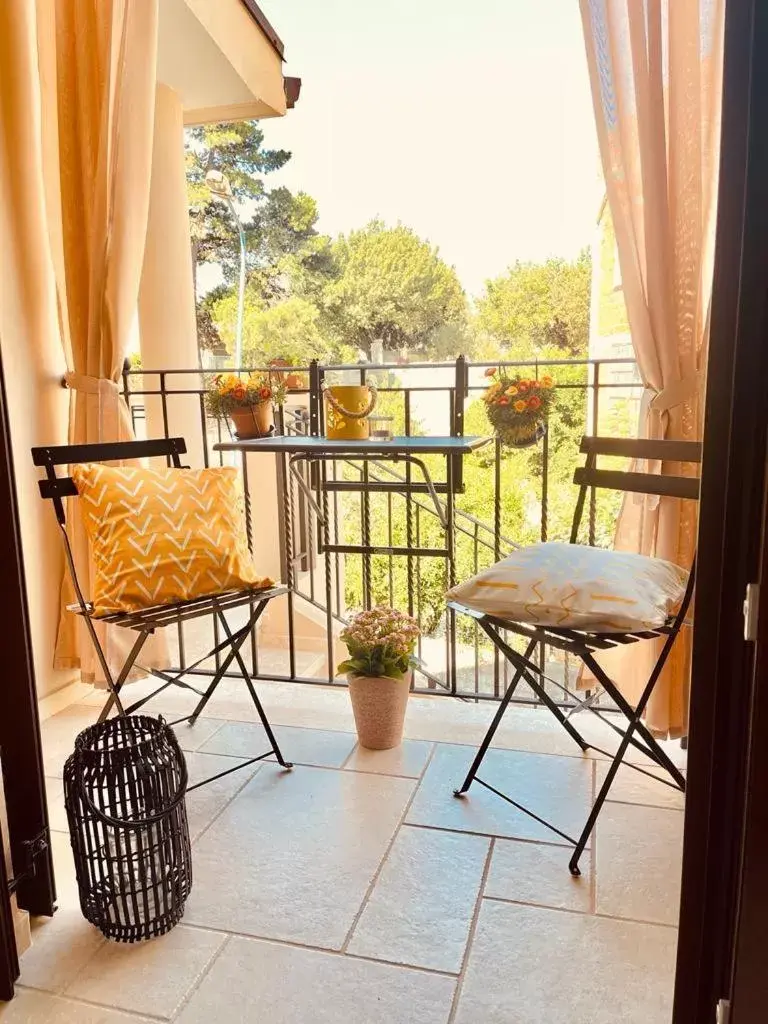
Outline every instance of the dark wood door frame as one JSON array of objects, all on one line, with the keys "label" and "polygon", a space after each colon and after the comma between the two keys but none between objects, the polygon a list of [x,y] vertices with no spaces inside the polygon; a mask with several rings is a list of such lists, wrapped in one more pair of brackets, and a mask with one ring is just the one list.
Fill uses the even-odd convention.
[{"label": "dark wood door frame", "polygon": [[[2,711],[0,715],[0,741],[13,871],[18,883],[15,888],[18,905],[35,915],[51,915],[54,911],[55,894],[52,859],[50,849],[41,742],[17,500],[4,374],[0,357],[0,550],[3,554],[3,639],[0,666],[0,691],[2,695]],[[0,865],[0,999],[9,999],[13,994],[13,983],[19,972],[4,865]]]},{"label": "dark wood door frame", "polygon": [[[768,32],[768,4],[763,0],[727,0],[722,144],[718,225],[704,437],[697,590],[682,891],[674,1024],[711,1024],[719,1002],[731,998],[745,834],[750,742],[761,728],[763,749],[768,742],[765,719],[754,718],[754,644],[745,640],[743,608],[747,584],[759,580],[768,418]],[[734,1009],[730,1024],[756,1024],[759,1017]]]}]

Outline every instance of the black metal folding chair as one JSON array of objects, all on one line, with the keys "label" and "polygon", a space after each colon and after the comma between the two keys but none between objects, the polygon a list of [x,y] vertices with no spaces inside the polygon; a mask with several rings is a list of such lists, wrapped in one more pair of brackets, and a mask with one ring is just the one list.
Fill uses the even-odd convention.
[{"label": "black metal folding chair", "polygon": [[[82,592],[66,527],[64,499],[79,494],[71,476],[57,476],[56,467],[89,462],[110,462],[164,456],[171,467],[182,468],[180,456],[187,452],[183,437],[137,441],[32,448],[33,464],[45,468],[46,478],[38,482],[42,497],[52,501],[62,536],[68,569],[78,602],[67,609],[83,618],[109,691],[107,700],[98,718],[101,723],[115,707],[120,716],[134,713],[169,687],[174,685],[197,694],[200,698],[193,712],[168,724],[175,725],[185,721],[194,724],[210,700],[233,661],[238,665],[270,744],[270,749],[256,757],[189,787],[188,791],[273,755],[285,770],[294,766],[285,760],[241,654],[241,648],[271,600],[287,592],[287,588],[280,586],[264,590],[242,589],[211,595],[179,603],[160,605],[131,612],[121,612],[98,616]],[[161,686],[125,708],[120,694],[148,639],[157,629],[212,615],[226,637],[200,658],[175,673],[153,667],[143,669],[163,681]],[[96,622],[131,629],[138,635],[124,663],[116,675],[111,670],[96,628]],[[225,652],[207,688],[199,691],[182,677],[213,657]],[[247,623],[233,631],[224,612],[247,605],[251,608]]]},{"label": "black metal folding chair", "polygon": [[[514,673],[462,786],[453,795],[463,797],[475,781],[532,817],[575,847],[568,867],[573,875],[580,875],[579,862],[618,771],[630,746],[638,750],[667,773],[671,781],[628,761],[627,766],[683,792],[686,786],[685,777],[641,720],[681,628],[688,624],[686,619],[695,586],[695,557],[680,608],[662,627],[623,633],[593,633],[507,620],[473,610],[457,602],[448,603],[456,612],[472,615],[503,657],[514,667]],[[571,837],[479,777],[477,773],[520,681],[524,680],[583,751],[591,748],[613,759],[579,839]],[[585,465],[575,471],[574,482],[580,485],[569,542],[577,543],[587,495],[598,488],[698,501],[699,481],[696,477],[598,469],[597,456],[617,456],[670,463],[701,463],[702,447],[699,442],[583,437],[579,451],[586,454]],[[595,706],[594,698],[582,699],[555,680],[548,678],[532,656],[539,644],[545,644],[580,659],[628,722],[623,729]],[[628,702],[594,656],[619,646],[664,637],[663,646],[635,707]],[[622,738],[614,755],[587,741],[571,722],[574,713],[589,709]],[[567,714],[545,689],[546,681],[556,685],[574,704]],[[522,655],[501,634],[514,633],[529,641]]]}]

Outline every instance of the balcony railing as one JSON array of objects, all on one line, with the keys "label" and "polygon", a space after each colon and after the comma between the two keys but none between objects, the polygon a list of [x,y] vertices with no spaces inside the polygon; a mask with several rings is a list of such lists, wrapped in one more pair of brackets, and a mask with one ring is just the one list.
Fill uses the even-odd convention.
[{"label": "balcony railing", "polygon": [[[330,462],[321,499],[328,509],[328,541],[333,548],[366,546],[384,550],[380,555],[327,551],[310,503],[279,466],[269,501],[261,491],[255,508],[247,458],[242,457],[248,530],[251,541],[265,513],[278,516],[281,572],[292,591],[283,600],[284,628],[279,645],[254,634],[249,649],[252,673],[285,681],[340,684],[334,670],[338,631],[354,610],[384,602],[412,612],[422,628],[414,690],[471,699],[499,699],[507,684],[507,666],[474,623],[445,609],[444,594],[450,583],[446,556],[423,553],[444,548],[438,512],[423,487],[389,462]],[[641,388],[634,361],[626,359],[503,362],[508,373],[555,378],[558,399],[544,439],[534,448],[511,452],[495,442],[453,466],[454,493],[449,496],[447,479],[437,480],[441,500],[455,502],[455,575],[461,580],[506,555],[516,544],[568,539],[576,494],[571,479],[580,459],[577,445],[584,432],[628,436],[634,434]],[[481,400],[488,363],[469,363],[461,358],[452,364],[318,366],[290,370],[307,374],[308,388],[290,393],[285,407],[277,411],[277,430],[283,433],[323,433],[318,384],[321,378],[376,379],[383,409],[395,419],[395,433],[410,435],[443,434],[491,434]],[[215,443],[229,439],[227,423],[208,417],[205,408],[205,372],[197,370],[126,370],[123,384],[137,436],[145,436],[149,418],[153,433],[183,434],[204,465],[233,464],[233,455],[214,451]],[[619,496],[591,493],[581,542],[610,546],[619,505]],[[567,705],[560,686],[575,684],[575,668],[558,652],[542,648],[537,654],[555,699]],[[176,643],[178,669],[192,661],[197,642],[180,628]],[[300,641],[299,622],[313,619],[320,635]],[[519,687],[518,703],[537,703],[531,691]],[[308,471],[305,483],[319,495],[320,480]],[[442,470],[440,456],[428,465],[433,476]],[[280,496],[293,508],[289,527]]]}]

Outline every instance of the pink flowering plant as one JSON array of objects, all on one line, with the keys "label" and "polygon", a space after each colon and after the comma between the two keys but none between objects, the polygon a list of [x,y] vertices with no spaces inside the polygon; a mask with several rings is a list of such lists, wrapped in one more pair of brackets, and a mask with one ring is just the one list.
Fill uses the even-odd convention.
[{"label": "pink flowering plant", "polygon": [[377,607],[358,614],[339,635],[348,648],[349,658],[338,665],[338,672],[360,676],[402,678],[411,666],[415,647],[420,631],[417,623],[412,617],[396,610],[384,607]]}]

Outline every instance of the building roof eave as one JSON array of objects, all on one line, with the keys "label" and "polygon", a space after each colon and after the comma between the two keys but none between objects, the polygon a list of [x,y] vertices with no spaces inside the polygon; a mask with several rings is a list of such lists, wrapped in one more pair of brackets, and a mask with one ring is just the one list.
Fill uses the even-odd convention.
[{"label": "building roof eave", "polygon": [[248,12],[264,34],[281,59],[285,60],[284,53],[284,44],[256,1],[257,0],[241,0]]}]

